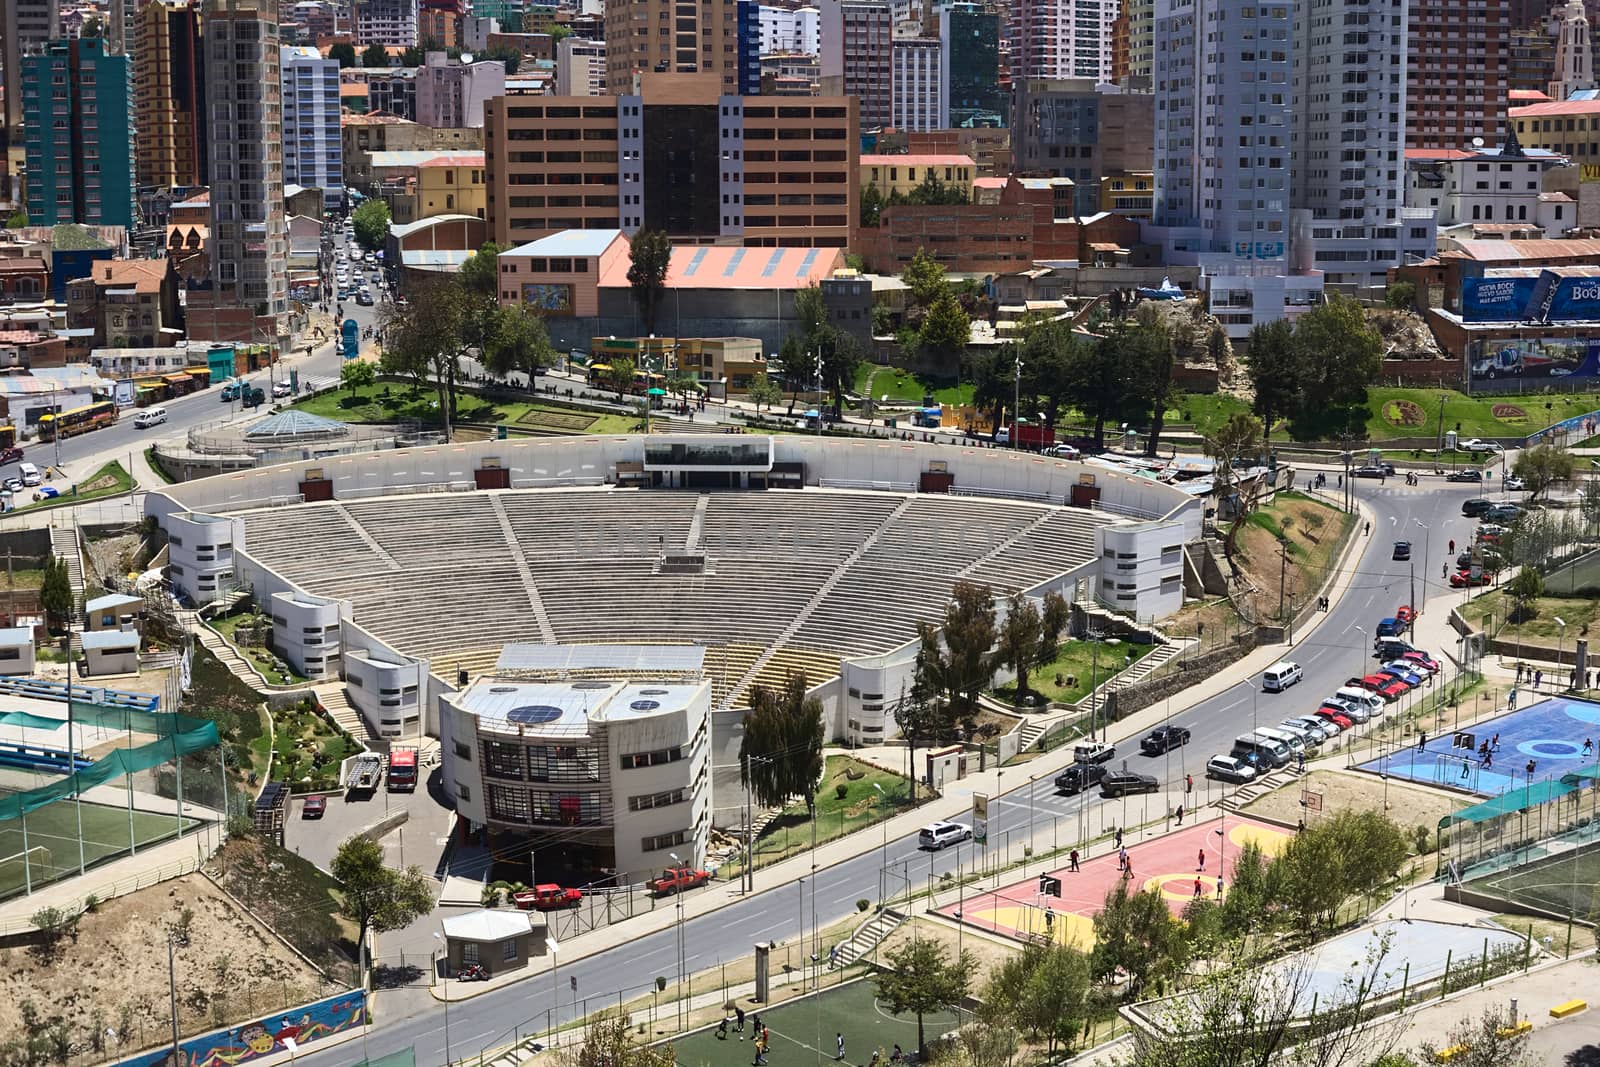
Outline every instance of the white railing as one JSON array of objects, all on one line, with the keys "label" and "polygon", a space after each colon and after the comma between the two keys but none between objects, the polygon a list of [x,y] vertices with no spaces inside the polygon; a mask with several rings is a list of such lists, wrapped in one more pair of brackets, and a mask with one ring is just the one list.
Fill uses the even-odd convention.
[{"label": "white railing", "polygon": [[916,493],[915,483],[905,482],[825,478],[818,483],[824,488],[849,489],[903,493]]},{"label": "white railing", "polygon": [[[196,856],[141,872],[136,875],[95,885],[73,895],[72,902],[61,908],[70,918],[84,913],[84,901],[92,895],[99,903],[156,885],[162,882],[198,871],[205,863]],[[0,938],[28,933],[38,929],[30,918],[0,922]]]},{"label": "white railing", "polygon": [[296,493],[261,498],[227,501],[207,506],[203,511],[207,514],[215,514],[232,511],[289,506],[304,503],[304,495]]}]

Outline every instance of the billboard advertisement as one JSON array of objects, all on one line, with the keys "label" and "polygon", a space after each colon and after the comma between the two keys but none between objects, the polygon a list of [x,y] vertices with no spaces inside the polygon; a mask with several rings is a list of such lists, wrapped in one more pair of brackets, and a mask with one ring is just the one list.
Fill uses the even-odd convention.
[{"label": "billboard advertisement", "polygon": [[1531,277],[1514,277],[1500,278],[1468,277],[1463,279],[1463,287],[1461,308],[1464,322],[1520,321],[1533,296],[1538,279]]},{"label": "billboard advertisement", "polygon": [[1553,322],[1600,321],[1600,276],[1564,276],[1551,271],[1543,271],[1537,276],[1501,277],[1471,277],[1463,279],[1461,310],[1465,322]]},{"label": "billboard advertisement", "polygon": [[1472,381],[1491,381],[1507,379],[1559,379],[1600,377],[1600,336],[1592,337],[1516,340],[1488,344],[1469,361]]}]

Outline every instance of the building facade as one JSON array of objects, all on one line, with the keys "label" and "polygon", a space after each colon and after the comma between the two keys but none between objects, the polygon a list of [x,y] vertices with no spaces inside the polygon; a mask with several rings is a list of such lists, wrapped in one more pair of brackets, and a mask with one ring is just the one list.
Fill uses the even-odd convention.
[{"label": "building facade", "polygon": [[603,94],[605,85],[605,45],[603,41],[593,41],[570,35],[557,43],[554,95],[571,97],[580,96],[597,96]]},{"label": "building facade", "polygon": [[283,115],[283,174],[285,182],[322,190],[324,209],[335,210],[343,203],[344,191],[340,121],[339,72],[337,60],[323,58],[315,47],[282,47],[280,51]]},{"label": "building facade", "polygon": [[899,36],[894,39],[891,53],[892,67],[892,123],[897,129],[918,132],[941,128],[941,119],[947,107],[947,98],[942,78],[943,72],[942,47],[939,38],[920,36]]},{"label": "building facade", "polygon": [[134,226],[138,214],[134,179],[134,104],[131,62],[127,56],[108,53],[106,41],[98,38],[52,41],[42,53],[22,57],[28,221],[41,225],[75,222],[96,225]]},{"label": "building facade", "polygon": [[446,52],[427,52],[423,66],[417,69],[415,77],[415,119],[423,125],[438,128],[480,128],[483,124],[483,105],[486,100],[505,93],[505,65],[497,60],[472,62],[450,59]]},{"label": "building facade", "polygon": [[1081,78],[1110,81],[1113,75],[1112,62],[1113,26],[1119,11],[1117,0],[1016,0],[1010,5],[1007,31],[1013,80]]},{"label": "building facade", "polygon": [[1600,162],[1600,99],[1582,99],[1548,102],[1510,109],[1509,118],[1517,142],[1525,149],[1545,149],[1567,157],[1577,164]]},{"label": "building facade", "polygon": [[1595,88],[1591,51],[1591,31],[1582,0],[1570,0],[1554,19],[1557,25],[1553,76],[1547,91],[1553,100],[1566,100],[1579,91]]},{"label": "building facade", "polygon": [[417,69],[401,69],[372,75],[367,78],[368,102],[368,113],[389,115],[416,122],[417,114]]},{"label": "building facade", "polygon": [[15,148],[22,145],[23,99],[23,55],[40,52],[51,42],[63,36],[59,0],[5,0],[0,5],[0,65],[3,70],[5,115],[10,147]]},{"label": "building facade", "polygon": [[942,8],[939,28],[942,95],[938,128],[1003,126],[1008,124],[1009,101],[999,86],[1000,15],[975,3],[960,2]]},{"label": "building facade", "polygon": [[1016,83],[1014,89],[1015,109],[1011,131],[1012,172],[1019,175],[1068,177],[1075,181],[1076,213],[1084,217],[1100,210],[1100,185],[1109,176],[1149,173],[1153,167],[1155,99],[1150,93],[1127,93],[1085,78],[1052,81],[1030,80]]},{"label": "building facade", "polygon": [[1568,197],[1549,199],[1543,189],[1543,175],[1552,168],[1567,165],[1567,158],[1543,149],[1524,149],[1514,145],[1510,151],[1500,148],[1465,151],[1453,149],[1414,149],[1407,153],[1406,206],[1435,212],[1439,230],[1478,223],[1538,227],[1554,238],[1577,223],[1576,212]]},{"label": "building facade", "polygon": [[787,8],[761,5],[758,14],[761,54],[790,53],[817,55],[820,47],[820,13],[816,7]]},{"label": "building facade", "polygon": [[486,105],[485,148],[488,190],[487,213],[494,241],[510,247],[566,229],[662,229],[681,242],[736,243],[751,246],[847,247],[860,208],[855,181],[859,151],[855,101],[822,97],[800,100],[718,96],[716,77],[645,76],[642,95],[615,97],[501,97]]},{"label": "building facade", "polygon": [[892,71],[893,25],[891,8],[887,0],[821,0],[820,11],[819,87],[824,95],[853,97],[858,103],[860,129],[877,129],[891,125],[893,112],[893,75]]},{"label": "building facade", "polygon": [[287,309],[287,240],[283,184],[283,128],[278,6],[276,0],[206,0],[204,41],[208,76],[207,116],[211,182],[211,226],[208,253],[212,265],[213,303],[241,305],[252,310],[257,319],[272,318],[281,330]]},{"label": "building facade", "polygon": [[354,0],[355,36],[359,52],[360,47],[375,44],[405,48],[417,45],[417,11],[416,0]]},{"label": "building facade", "polygon": [[1510,5],[1500,0],[1441,0],[1435,4],[1412,3],[1400,13],[1407,22],[1405,89],[1407,148],[1446,148],[1473,149],[1473,138],[1481,138],[1483,144],[1498,144],[1502,135],[1509,81],[1509,52],[1512,24]]},{"label": "building facade", "polygon": [[739,90],[739,0],[708,0],[700,4],[685,4],[670,0],[616,0],[605,5],[604,16],[608,93],[618,95],[635,92],[635,76],[647,73],[705,73],[717,75],[723,93],[736,94]]},{"label": "building facade", "polygon": [[151,0],[138,11],[140,48],[136,57],[135,84],[137,144],[136,165],[139,186],[166,190],[204,185],[208,182],[205,124],[202,112],[205,85],[199,10],[178,0]]}]

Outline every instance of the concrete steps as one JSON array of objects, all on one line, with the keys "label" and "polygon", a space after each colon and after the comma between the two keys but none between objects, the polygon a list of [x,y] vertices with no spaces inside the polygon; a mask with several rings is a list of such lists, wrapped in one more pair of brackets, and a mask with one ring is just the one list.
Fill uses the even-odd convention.
[{"label": "concrete steps", "polygon": [[876,946],[907,921],[905,916],[887,908],[879,912],[857,929],[851,938],[839,945],[834,965],[844,967],[870,955]]},{"label": "concrete steps", "polygon": [[211,629],[202,625],[197,628],[196,635],[202,646],[215,655],[226,668],[253,688],[258,689],[264,685],[263,679],[242,655],[240,655],[228,641]]},{"label": "concrete steps", "polygon": [[348,703],[342,682],[317,687],[313,690],[319,705],[338,726],[353,738],[359,740],[369,737],[365,721],[355,709]]},{"label": "concrete steps", "polygon": [[66,562],[69,581],[73,595],[73,604],[81,610],[86,594],[86,587],[82,557],[76,530],[52,526],[49,531],[52,555]]}]

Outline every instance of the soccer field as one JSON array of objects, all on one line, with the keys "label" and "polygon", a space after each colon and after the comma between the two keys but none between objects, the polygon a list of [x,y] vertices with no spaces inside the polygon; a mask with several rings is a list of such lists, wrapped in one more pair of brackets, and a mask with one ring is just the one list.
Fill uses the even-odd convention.
[{"label": "soccer field", "polygon": [[1524,903],[1560,915],[1572,914],[1580,918],[1588,917],[1600,902],[1596,899],[1600,878],[1600,847],[1591,845],[1587,849],[1544,857],[1532,863],[1491,874],[1467,883],[1469,888],[1486,894]]},{"label": "soccer field", "polygon": [[[30,853],[26,867],[21,857],[24,850],[23,819],[0,820],[0,900],[24,891],[30,877],[33,886],[78,873],[80,857],[78,843],[78,804],[67,798],[26,814],[26,845]],[[86,802],[81,804],[84,865],[91,866],[129,851],[130,815],[126,808]],[[131,835],[140,848],[176,835],[178,828],[176,815],[161,815],[135,810],[131,817]],[[198,825],[198,819],[185,819],[184,830]]]},{"label": "soccer field", "polygon": [[[882,1067],[889,1067],[889,1055],[897,1042],[909,1058],[917,1049],[917,1021],[915,1015],[895,1016],[876,998],[876,984],[870,979],[863,979],[767,1010],[740,1000],[747,1014],[743,1041],[730,1022],[727,1039],[718,1039],[715,1026],[688,1035],[673,1042],[678,1062],[688,1067],[748,1067],[754,1060],[753,1040],[755,1017],[771,1031],[771,1041],[767,1056],[768,1067],[798,1067],[837,1062],[837,1033],[845,1035],[845,1064],[860,1067],[869,1064],[874,1048],[883,1050]],[[929,1043],[958,1025],[955,1012],[947,1010],[924,1016],[926,1035]]]}]

